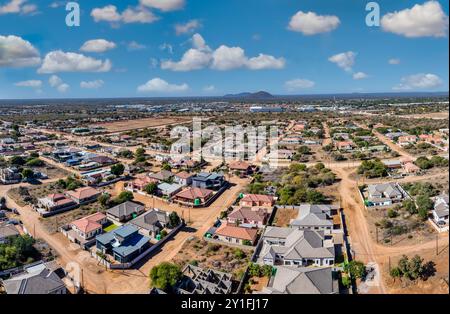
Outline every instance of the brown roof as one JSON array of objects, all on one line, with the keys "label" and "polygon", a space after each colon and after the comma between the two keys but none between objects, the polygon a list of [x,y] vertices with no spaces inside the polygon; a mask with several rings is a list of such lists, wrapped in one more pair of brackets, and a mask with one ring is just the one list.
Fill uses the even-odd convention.
[{"label": "brown roof", "polygon": [[274,199],[272,196],[259,194],[247,194],[240,200],[243,201],[257,203],[262,202],[267,203],[271,202],[270,203],[274,201]]},{"label": "brown roof", "polygon": [[237,161],[229,164],[229,168],[231,169],[242,170],[247,170],[247,169],[252,166],[248,163],[244,161]]},{"label": "brown roof", "polygon": [[183,171],[178,173],[174,176],[176,176],[180,178],[185,179],[189,178],[193,176],[193,174],[191,174],[185,171]]},{"label": "brown roof", "polygon": [[200,188],[192,187],[189,188],[184,190],[176,194],[176,197],[180,197],[188,199],[194,200],[198,198],[205,198],[211,195],[213,192],[212,190]]},{"label": "brown roof", "polygon": [[46,197],[51,200],[55,205],[59,206],[71,203],[75,203],[71,199],[60,193],[55,193],[57,194],[51,194]]},{"label": "brown roof", "polygon": [[84,188],[79,188],[73,191],[68,191],[67,194],[71,197],[78,199],[84,199],[92,197],[101,193],[97,190],[93,188],[89,187],[82,187]]},{"label": "brown roof", "polygon": [[234,226],[224,223],[216,230],[215,234],[222,236],[235,238],[244,240],[248,240],[253,242],[256,240],[257,234],[257,230],[255,229],[239,227]]},{"label": "brown roof", "polygon": [[247,207],[242,207],[236,209],[231,213],[227,216],[230,218],[240,220],[249,220],[253,221],[264,222],[265,219],[267,215],[268,214],[267,209],[261,208],[254,209]]},{"label": "brown roof", "polygon": [[89,216],[79,219],[71,223],[76,227],[76,228],[85,233],[88,233],[102,227],[102,226],[99,222],[105,218],[107,217],[102,213],[98,212]]}]

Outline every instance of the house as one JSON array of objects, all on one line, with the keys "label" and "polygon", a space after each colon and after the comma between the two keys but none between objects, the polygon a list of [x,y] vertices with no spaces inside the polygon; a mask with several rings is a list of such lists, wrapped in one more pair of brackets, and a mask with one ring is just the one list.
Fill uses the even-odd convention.
[{"label": "house", "polygon": [[383,160],[382,162],[387,168],[392,170],[393,169],[398,169],[402,168],[402,164],[400,160]]},{"label": "house", "polygon": [[115,222],[120,223],[126,222],[132,219],[137,217],[145,211],[145,207],[139,204],[129,201],[123,203],[113,207],[107,210],[107,218]]},{"label": "house", "polygon": [[236,162],[231,162],[228,166],[229,170],[234,173],[238,174],[240,177],[244,177],[252,174],[253,173],[253,169],[251,165],[247,162],[243,161],[234,161]]},{"label": "house", "polygon": [[226,182],[223,175],[218,173],[211,173],[201,172],[192,178],[192,186],[198,188],[214,190],[218,190],[224,186]]},{"label": "house", "polygon": [[74,221],[70,225],[71,229],[68,233],[68,238],[73,242],[84,245],[91,240],[93,240],[95,237],[103,232],[103,226],[108,223],[107,216],[102,213],[98,212],[93,214]]},{"label": "house", "polygon": [[269,195],[255,194],[246,194],[240,201],[240,205],[244,207],[251,207],[256,206],[267,207],[271,207],[273,206],[275,202],[275,198],[274,197]]},{"label": "house", "polygon": [[77,204],[82,205],[87,204],[93,202],[95,202],[97,199],[101,194],[101,192],[91,187],[83,187],[75,190],[66,192],[66,195],[76,202]]},{"label": "house", "polygon": [[240,244],[244,245],[248,244],[250,245],[254,245],[256,241],[258,232],[257,229],[247,228],[235,226],[227,223],[223,223],[215,232],[214,235],[220,240],[226,242]]},{"label": "house", "polygon": [[413,135],[402,135],[404,136],[399,136],[397,142],[400,146],[407,146],[411,144],[413,144],[417,142],[417,136]]},{"label": "house", "polygon": [[171,184],[164,182],[159,184],[158,183],[157,189],[158,187],[158,192],[162,195],[167,197],[171,197],[180,191],[182,191],[181,190],[183,186],[175,183]]},{"label": "house", "polygon": [[66,294],[67,291],[66,287],[58,274],[59,272],[59,267],[54,266],[54,263],[46,263],[42,262],[40,264],[25,268],[24,272],[14,275],[9,279],[3,281],[3,285],[7,294]]},{"label": "house", "polygon": [[4,184],[15,184],[21,182],[22,178],[21,174],[20,174],[18,169],[15,167],[10,167],[8,168],[0,168],[0,182]]},{"label": "house", "polygon": [[159,233],[164,229],[169,222],[169,213],[159,210],[155,209],[150,211],[149,211],[130,221],[129,224],[134,226],[138,229],[141,234],[147,236],[151,237],[156,238]]},{"label": "house", "polygon": [[209,201],[208,200],[212,198],[214,194],[214,191],[206,189],[198,188],[194,187],[190,187],[178,193],[174,196],[174,200],[178,202],[190,204],[188,205],[199,205],[204,204]]},{"label": "house", "polygon": [[330,234],[334,226],[332,216],[339,209],[338,206],[328,205],[321,205],[301,204],[298,209],[298,214],[297,218],[290,221],[290,226],[297,229],[302,230],[311,230],[322,231],[326,234]]},{"label": "house", "polygon": [[339,285],[338,280],[331,267],[319,268],[298,268],[294,267],[278,266],[276,269],[276,273],[273,279],[269,283],[268,287],[263,288],[260,294],[339,294]]},{"label": "house", "polygon": [[448,225],[449,221],[449,196],[447,195],[442,195],[435,198],[434,209],[433,207],[432,213],[434,222],[438,225]]},{"label": "house", "polygon": [[235,210],[227,216],[227,221],[231,224],[235,224],[241,226],[247,227],[252,227],[263,228],[267,222],[269,214],[266,208],[257,208],[245,207],[235,208]]},{"label": "house", "polygon": [[174,182],[183,186],[187,186],[191,185],[192,181],[192,177],[195,175],[189,173],[185,171],[183,171],[176,174],[175,174],[174,178]]},{"label": "house", "polygon": [[4,244],[8,242],[9,239],[20,235],[20,234],[15,226],[10,224],[0,224],[0,244]]},{"label": "house", "polygon": [[421,169],[416,165],[412,162],[408,162],[404,164],[403,167],[407,174],[408,173],[416,173],[420,171]]},{"label": "house", "polygon": [[389,206],[394,203],[402,201],[405,197],[404,193],[397,183],[387,183],[383,184],[372,184],[368,186],[368,206]]},{"label": "house", "polygon": [[147,176],[142,176],[144,177],[139,177],[133,180],[132,182],[128,183],[128,188],[129,188],[134,191],[145,191],[145,189],[149,184],[154,183],[158,183],[159,181],[155,179],[151,178]]},{"label": "house", "polygon": [[177,283],[174,288],[174,293],[179,294],[231,294],[232,290],[232,276],[231,274],[218,271],[211,269],[203,269],[199,267],[188,264],[182,271],[182,278]]},{"label": "house", "polygon": [[355,146],[353,142],[351,141],[338,141],[340,142],[336,142],[336,144],[335,144],[337,149],[343,151],[348,151],[352,150]]},{"label": "house", "polygon": [[107,156],[95,156],[88,159],[87,159],[89,162],[98,164],[102,166],[111,165],[117,163],[117,161]]},{"label": "house", "polygon": [[38,199],[38,207],[43,210],[42,211],[46,212],[50,212],[61,211],[72,209],[78,206],[78,205],[75,201],[63,194],[59,193],[54,193],[56,194],[50,194],[46,197]]},{"label": "house", "polygon": [[150,246],[149,238],[140,234],[138,228],[132,225],[124,225],[108,233],[96,236],[96,247],[98,251],[104,254],[111,254],[116,261],[120,263],[128,263],[148,249]]},{"label": "house", "polygon": [[263,235],[263,246],[259,257],[259,261],[268,265],[303,266],[330,266],[334,264],[335,258],[335,250],[333,240],[324,235],[323,231],[301,230],[294,228],[285,228],[268,226]]},{"label": "house", "polygon": [[337,132],[333,134],[333,139],[341,139],[345,141],[345,140],[349,140],[350,139],[350,135],[347,133],[341,132]]},{"label": "house", "polygon": [[154,179],[160,182],[164,182],[168,181],[172,179],[174,175],[171,171],[163,170],[159,171],[161,172],[155,173],[151,173],[147,176],[149,176],[149,178]]}]

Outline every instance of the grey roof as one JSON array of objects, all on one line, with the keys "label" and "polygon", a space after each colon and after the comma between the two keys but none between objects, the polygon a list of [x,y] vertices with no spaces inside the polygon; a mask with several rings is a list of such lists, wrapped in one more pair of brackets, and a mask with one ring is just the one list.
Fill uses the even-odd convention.
[{"label": "grey roof", "polygon": [[0,225],[0,239],[3,239],[8,238],[14,236],[18,236],[19,234],[18,230],[12,225],[8,225],[4,224],[6,225]]},{"label": "grey roof", "polygon": [[333,273],[331,267],[323,268],[296,268],[283,266],[279,266],[274,279],[270,287],[266,288],[263,292],[268,293],[299,294],[329,294],[338,293],[338,281],[333,277]]},{"label": "grey roof", "polygon": [[318,205],[304,204],[299,206],[299,210],[297,218],[291,221],[291,226],[332,226],[333,224],[331,217],[331,210],[337,209],[337,206],[327,205]]},{"label": "grey roof", "polygon": [[443,195],[436,197],[435,205],[434,206],[434,210],[436,214],[439,218],[443,218],[444,217],[449,216],[449,196],[447,195]]},{"label": "grey roof", "polygon": [[171,184],[164,182],[157,186],[158,189],[169,194],[172,194],[180,190],[183,186],[178,184]]},{"label": "grey roof", "polygon": [[160,172],[156,173],[149,174],[149,177],[152,178],[162,181],[168,180],[169,179],[175,175],[170,171],[166,170],[161,170]]},{"label": "grey roof", "polygon": [[118,205],[107,210],[107,213],[113,216],[118,218],[126,216],[143,211],[145,207],[139,204],[129,201],[126,202]]},{"label": "grey roof", "polygon": [[284,259],[291,260],[295,260],[305,258],[309,259],[312,258],[334,258],[335,254],[334,245],[329,247],[324,247],[324,236],[322,232],[307,230],[301,230],[293,228],[267,227],[266,231],[263,236],[263,239],[272,238],[284,239],[285,241],[284,245],[272,244],[264,243],[260,256],[263,257],[272,257],[276,254],[284,255]]},{"label": "grey roof", "polygon": [[395,183],[387,183],[383,184],[373,184],[368,186],[368,190],[370,198],[382,198],[383,196],[388,198],[392,198],[397,196],[401,196],[403,195],[401,191],[399,189],[397,184]]},{"label": "grey roof", "polygon": [[7,294],[50,294],[64,288],[65,285],[56,273],[48,268],[44,263],[43,263],[36,266],[28,268],[25,273],[14,276],[10,279],[4,281],[4,286],[6,290]]},{"label": "grey roof", "polygon": [[138,227],[139,228],[145,229],[151,231],[157,231],[164,227],[169,221],[168,213],[164,211],[160,211],[152,210],[136,218],[129,222],[129,223]]}]

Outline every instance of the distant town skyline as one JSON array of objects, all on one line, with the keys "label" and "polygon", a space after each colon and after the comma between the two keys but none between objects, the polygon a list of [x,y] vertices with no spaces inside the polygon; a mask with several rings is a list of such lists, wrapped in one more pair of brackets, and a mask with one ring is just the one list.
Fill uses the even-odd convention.
[{"label": "distant town skyline", "polygon": [[266,91],[276,95],[355,93],[424,92],[448,91],[448,52],[449,6],[448,1],[377,1],[380,7],[380,26],[370,27],[366,25],[366,0],[351,4],[347,1],[233,0],[224,1],[176,0],[78,1],[81,11],[81,26],[69,28],[65,22],[67,1],[0,0],[0,99],[55,98],[219,96],[232,93]]}]

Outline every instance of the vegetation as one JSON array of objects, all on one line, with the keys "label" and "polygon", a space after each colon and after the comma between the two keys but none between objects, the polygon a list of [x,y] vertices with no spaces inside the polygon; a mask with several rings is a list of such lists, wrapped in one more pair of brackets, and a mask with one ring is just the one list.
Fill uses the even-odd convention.
[{"label": "vegetation", "polygon": [[377,160],[364,160],[358,168],[357,173],[361,175],[363,175],[367,178],[373,178],[384,177],[388,175],[387,168],[380,160],[376,159]]},{"label": "vegetation", "polygon": [[37,251],[34,247],[35,240],[27,235],[9,238],[4,244],[0,244],[0,271],[3,270],[16,267],[33,262],[38,255],[39,255]]},{"label": "vegetation", "polygon": [[448,167],[450,162],[446,159],[442,157],[438,156],[433,156],[430,160],[426,157],[420,157],[414,162],[420,169],[425,170],[430,169],[434,167]]},{"label": "vegetation", "polygon": [[398,265],[390,270],[390,275],[394,278],[405,278],[411,280],[416,280],[420,279],[425,280],[430,276],[434,275],[435,271],[434,264],[433,262],[423,263],[424,259],[417,255],[410,259],[404,254],[401,259],[398,261]]},{"label": "vegetation", "polygon": [[181,279],[182,275],[181,269],[178,265],[167,262],[162,263],[153,267],[150,272],[151,285],[162,290],[167,291],[171,288],[174,287],[178,280]]},{"label": "vegetation", "polygon": [[120,164],[116,164],[112,166],[111,167],[111,173],[114,175],[119,176],[123,174],[125,169],[125,166],[123,164],[119,163]]},{"label": "vegetation", "polygon": [[366,269],[365,264],[359,261],[353,260],[344,265],[344,270],[350,275],[351,279],[364,278],[366,274]]}]

